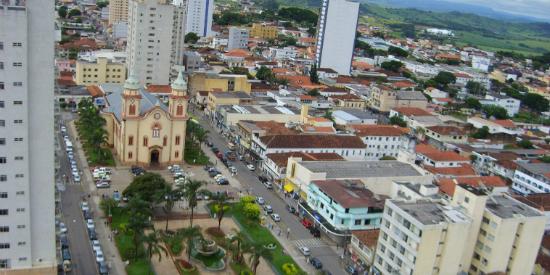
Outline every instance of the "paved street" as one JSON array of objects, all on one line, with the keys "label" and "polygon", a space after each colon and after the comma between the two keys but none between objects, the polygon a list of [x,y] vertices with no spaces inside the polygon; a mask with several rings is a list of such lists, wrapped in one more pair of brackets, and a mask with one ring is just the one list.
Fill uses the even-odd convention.
[{"label": "paved street", "polygon": [[[241,183],[243,192],[248,189],[252,190],[252,194],[263,197],[273,208],[274,212],[279,214],[281,218],[281,222],[277,223],[282,229],[283,238],[286,233],[288,228],[290,228],[290,239],[293,246],[293,251],[289,251],[295,260],[304,262],[306,258],[297,251],[296,244],[300,245],[304,244],[308,245],[312,252],[312,256],[318,258],[322,261],[324,268],[328,270],[333,274],[346,274],[339,262],[339,254],[337,254],[335,247],[330,247],[324,242],[320,240],[312,240],[313,236],[309,232],[301,223],[298,217],[288,212],[285,207],[287,203],[273,191],[269,190],[258,180],[258,176],[247,169],[244,162],[239,161],[235,161],[234,165],[238,170],[238,174],[236,177]],[[206,119],[201,119],[201,125],[209,131],[209,139],[214,145],[222,151],[228,150],[227,146],[227,142],[219,133],[219,129],[214,129],[210,123]],[[267,218],[268,223],[273,221],[269,218]],[[342,253],[341,247],[339,252]],[[219,163],[218,166],[223,165]],[[278,231],[273,234],[276,235]]]},{"label": "paved street", "polygon": [[[58,152],[60,163],[60,174],[68,176],[68,182],[65,182],[65,190],[61,195],[61,209],[63,214],[62,219],[67,226],[68,230],[69,246],[71,254],[73,266],[73,270],[71,274],[80,274],[85,275],[98,273],[94,255],[93,255],[82,213],[80,207],[81,198],[85,193],[81,185],[73,182],[71,176],[71,170],[65,149],[62,135],[59,131],[57,135],[59,139],[60,149]],[[62,113],[62,120],[72,119],[71,113]],[[80,164],[78,163],[80,169]]]}]

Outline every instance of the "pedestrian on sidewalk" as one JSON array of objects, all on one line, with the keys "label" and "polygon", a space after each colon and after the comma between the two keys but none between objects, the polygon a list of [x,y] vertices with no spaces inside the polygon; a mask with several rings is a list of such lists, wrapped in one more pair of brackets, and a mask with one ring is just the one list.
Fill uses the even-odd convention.
[{"label": "pedestrian on sidewalk", "polygon": [[289,238],[290,230],[290,228],[287,228],[287,240]]}]

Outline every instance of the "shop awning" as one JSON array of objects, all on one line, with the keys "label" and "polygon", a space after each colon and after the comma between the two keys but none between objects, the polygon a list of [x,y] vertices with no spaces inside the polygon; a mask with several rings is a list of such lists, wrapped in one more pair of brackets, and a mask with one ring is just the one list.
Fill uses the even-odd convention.
[{"label": "shop awning", "polygon": [[289,193],[293,192],[294,188],[294,185],[289,183],[287,184],[285,184],[283,188],[284,190],[285,191]]}]

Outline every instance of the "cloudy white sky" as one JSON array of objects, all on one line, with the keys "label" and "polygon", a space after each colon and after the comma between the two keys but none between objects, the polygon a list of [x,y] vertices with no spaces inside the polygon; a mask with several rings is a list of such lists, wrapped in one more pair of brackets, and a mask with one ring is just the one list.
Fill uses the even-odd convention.
[{"label": "cloudy white sky", "polygon": [[550,19],[550,0],[451,0],[457,2],[480,5],[489,7],[495,10],[515,14],[541,18]]}]

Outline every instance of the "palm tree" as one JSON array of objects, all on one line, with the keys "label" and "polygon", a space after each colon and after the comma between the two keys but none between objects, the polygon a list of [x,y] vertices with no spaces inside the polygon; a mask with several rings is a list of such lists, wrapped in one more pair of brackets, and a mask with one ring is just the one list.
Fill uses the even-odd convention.
[{"label": "palm tree", "polygon": [[165,256],[169,255],[165,247],[161,245],[160,241],[160,237],[157,231],[153,230],[154,231],[148,234],[149,235],[144,236],[143,240],[145,243],[147,248],[146,253],[147,251],[147,257],[151,260],[154,254],[158,255],[159,261],[161,261],[162,257],[162,253],[160,252],[164,252]]},{"label": "palm tree", "polygon": [[125,228],[125,231],[131,234],[133,243],[134,253],[134,261],[138,256],[139,246],[144,236],[144,229],[150,227],[150,219],[152,212],[151,208],[148,202],[143,200],[138,197],[133,197],[128,204],[129,216],[128,223]]},{"label": "palm tree", "polygon": [[204,186],[208,183],[204,181],[189,180],[183,187],[183,196],[187,200],[188,204],[189,207],[191,211],[190,216],[190,227],[194,226],[193,225],[194,209],[197,205],[197,200],[198,202],[197,196],[203,194],[205,194],[210,193],[206,190],[200,188]]},{"label": "palm tree", "polygon": [[190,261],[192,249],[193,241],[195,238],[200,237],[202,236],[201,231],[199,226],[194,226],[196,227],[189,227],[180,229],[175,233],[180,236],[184,239],[186,240],[186,247],[188,255],[188,261]]},{"label": "palm tree", "polygon": [[181,194],[181,190],[177,189],[174,189],[171,185],[167,185],[165,189],[163,191],[160,199],[165,202],[164,203],[163,209],[166,215],[166,218],[165,231],[168,231],[169,219],[169,215],[172,211],[175,204],[175,201],[179,198]]},{"label": "palm tree", "polygon": [[250,264],[252,268],[253,274],[256,274],[257,268],[260,262],[260,258],[262,257],[267,259],[271,258],[272,254],[271,255],[271,250],[268,249],[261,244],[256,244],[252,246],[251,253],[249,257]]},{"label": "palm tree", "polygon": [[212,198],[215,213],[216,213],[218,221],[218,229],[221,229],[221,223],[224,216],[229,206],[228,205],[229,198],[226,192],[220,192]]},{"label": "palm tree", "polygon": [[243,254],[250,251],[251,246],[249,240],[246,235],[245,235],[240,231],[234,230],[235,235],[229,240],[232,249],[233,259],[235,261],[238,263],[242,263],[244,258]]}]

